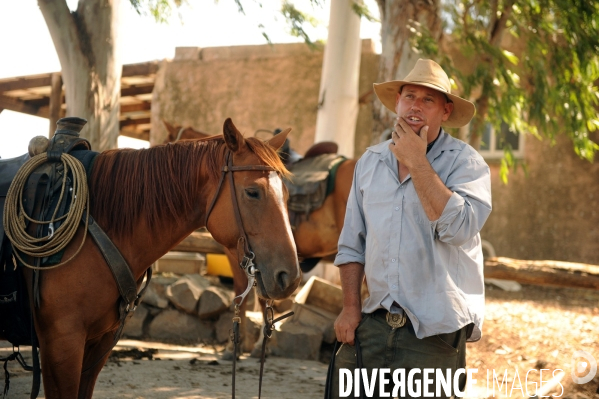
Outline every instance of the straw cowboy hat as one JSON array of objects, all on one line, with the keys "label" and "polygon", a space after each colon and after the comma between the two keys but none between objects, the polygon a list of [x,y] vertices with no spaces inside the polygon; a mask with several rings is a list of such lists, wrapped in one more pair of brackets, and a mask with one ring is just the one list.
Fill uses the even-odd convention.
[{"label": "straw cowboy hat", "polygon": [[454,128],[465,126],[471,120],[475,113],[475,107],[473,103],[455,95],[451,94],[451,86],[450,81],[446,73],[436,62],[426,59],[419,59],[410,73],[406,76],[404,80],[391,81],[373,85],[375,93],[384,106],[395,113],[396,97],[402,87],[407,84],[422,86],[434,89],[446,95],[454,104],[454,108],[448,119],[441,125],[445,127]]}]

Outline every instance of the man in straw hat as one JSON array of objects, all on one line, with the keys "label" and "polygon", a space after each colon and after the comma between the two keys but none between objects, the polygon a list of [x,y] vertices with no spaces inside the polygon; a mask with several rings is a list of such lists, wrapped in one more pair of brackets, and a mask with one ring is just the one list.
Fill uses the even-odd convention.
[{"label": "man in straw hat", "polygon": [[[484,306],[483,260],[480,231],[491,211],[490,170],[482,157],[469,145],[447,134],[442,127],[460,127],[468,124],[475,112],[474,104],[451,93],[449,77],[435,61],[420,59],[404,80],[373,84],[380,102],[398,115],[391,139],[367,149],[357,164],[335,262],[339,266],[344,298],[343,309],[335,323],[336,339],[342,343],[331,366],[332,396],[354,395],[353,386],[348,384],[348,368],[354,378],[357,358],[361,356],[362,366],[368,370],[368,384],[376,383],[376,390],[366,393],[371,397],[385,397],[384,392],[402,397],[447,397],[461,392],[465,385],[465,342],[480,340]],[[360,289],[365,275],[370,296],[362,302]],[[450,393],[438,381],[438,376],[450,383]],[[373,369],[379,371],[373,380]]]}]

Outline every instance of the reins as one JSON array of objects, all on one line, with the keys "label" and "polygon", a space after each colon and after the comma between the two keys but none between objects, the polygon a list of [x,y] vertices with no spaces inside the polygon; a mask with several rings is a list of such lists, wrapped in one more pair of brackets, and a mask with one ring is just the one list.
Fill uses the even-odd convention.
[{"label": "reins", "polygon": [[[255,273],[259,272],[254,263],[255,254],[251,249],[242,221],[234,183],[233,172],[240,171],[275,171],[273,167],[265,165],[255,165],[233,166],[232,161],[232,154],[228,151],[219,182],[215,193],[206,213],[205,224],[207,226],[209,216],[217,200],[227,174],[228,178],[236,222],[240,232],[240,236],[238,240],[238,252],[239,250],[239,244],[242,244],[243,257],[239,264],[240,268],[245,271],[248,281],[248,285],[245,291],[234,299],[234,310],[233,325],[231,333],[231,339],[234,345],[234,350],[232,368],[232,399],[235,399],[235,389],[236,363],[239,340],[239,331],[241,319],[240,314],[240,308],[245,298],[248,294],[252,287],[256,286],[256,278]],[[271,337],[275,323],[293,315],[294,313],[290,312],[274,320],[274,312],[272,306],[272,301],[267,301],[264,330],[264,339],[262,345],[259,381],[259,399],[261,395],[263,371],[265,361],[266,343],[267,339]]]}]

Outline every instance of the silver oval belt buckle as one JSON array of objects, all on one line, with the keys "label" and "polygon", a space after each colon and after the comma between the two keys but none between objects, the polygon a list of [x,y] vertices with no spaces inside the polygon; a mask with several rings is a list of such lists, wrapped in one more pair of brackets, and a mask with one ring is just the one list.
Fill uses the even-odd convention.
[{"label": "silver oval belt buckle", "polygon": [[403,312],[400,314],[396,314],[388,312],[386,315],[386,321],[389,326],[395,329],[395,328],[399,328],[403,327],[406,323],[407,319],[405,312]]}]

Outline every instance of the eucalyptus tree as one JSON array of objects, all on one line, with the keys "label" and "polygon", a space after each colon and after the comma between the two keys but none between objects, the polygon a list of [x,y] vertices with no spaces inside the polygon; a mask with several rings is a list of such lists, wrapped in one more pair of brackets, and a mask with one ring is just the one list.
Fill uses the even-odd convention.
[{"label": "eucalyptus tree", "polygon": [[[582,158],[591,161],[599,147],[593,140],[593,134],[599,127],[599,94],[596,84],[599,78],[599,3],[592,0],[444,0],[437,9],[441,29],[436,21],[428,24],[414,18],[406,24],[413,49],[438,61],[456,77],[462,93],[476,103],[477,113],[471,125],[467,139],[475,148],[479,146],[485,123],[490,123],[504,143],[505,155],[502,161],[502,177],[506,182],[508,170],[514,163],[510,146],[505,140],[506,129],[500,129],[503,122],[511,131],[532,134],[537,137],[555,142],[558,135],[564,135],[572,141],[574,151]],[[378,0],[388,6],[405,2],[394,0]],[[381,29],[384,43],[385,27]]]}]

